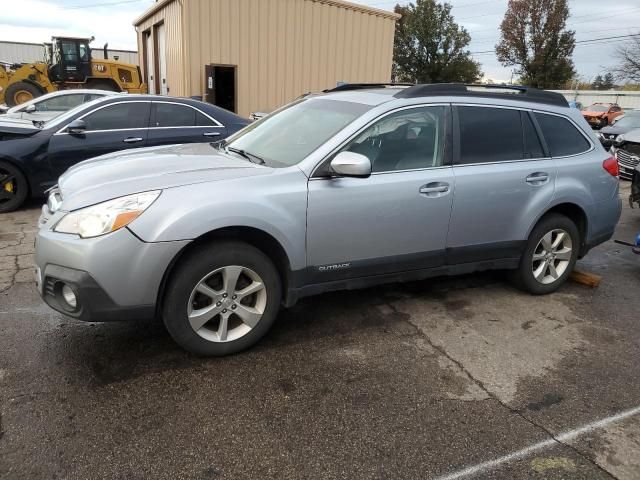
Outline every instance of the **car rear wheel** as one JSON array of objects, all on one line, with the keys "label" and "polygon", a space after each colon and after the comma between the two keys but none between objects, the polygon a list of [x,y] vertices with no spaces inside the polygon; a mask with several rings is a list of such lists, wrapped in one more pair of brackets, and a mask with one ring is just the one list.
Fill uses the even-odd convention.
[{"label": "car rear wheel", "polygon": [[0,161],[0,213],[4,213],[14,211],[22,205],[28,196],[29,187],[26,179],[20,170],[13,165],[7,162]]},{"label": "car rear wheel", "polygon": [[180,262],[168,283],[163,304],[163,320],[173,339],[181,346],[192,353],[208,356],[220,356],[238,352],[251,346],[264,336],[273,323],[278,312],[281,299],[281,285],[278,273],[272,262],[261,251],[250,245],[239,242],[215,242],[206,244],[192,251]]},{"label": "car rear wheel", "polygon": [[567,280],[575,265],[578,256],[580,241],[580,234],[574,222],[564,215],[556,214],[544,216],[532,231],[518,269],[512,273],[512,278],[515,284],[521,289],[536,295],[551,293],[555,291]]}]

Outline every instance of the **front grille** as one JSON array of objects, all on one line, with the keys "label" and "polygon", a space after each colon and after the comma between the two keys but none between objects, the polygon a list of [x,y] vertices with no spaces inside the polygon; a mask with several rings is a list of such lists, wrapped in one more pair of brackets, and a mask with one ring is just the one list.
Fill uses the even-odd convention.
[{"label": "front grille", "polygon": [[617,152],[617,157],[618,161],[622,166],[633,169],[640,163],[640,158],[636,155],[632,154],[626,150],[618,149]]}]

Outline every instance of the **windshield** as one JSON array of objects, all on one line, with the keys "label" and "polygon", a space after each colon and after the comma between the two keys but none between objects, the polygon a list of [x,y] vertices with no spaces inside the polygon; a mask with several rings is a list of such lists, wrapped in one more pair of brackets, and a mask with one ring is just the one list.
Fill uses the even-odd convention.
[{"label": "windshield", "polygon": [[636,128],[640,128],[640,115],[627,115],[622,117],[613,124],[618,127],[631,128],[635,129]]},{"label": "windshield", "polygon": [[271,167],[285,167],[296,165],[341,130],[372,107],[371,106],[357,103],[316,98],[307,98],[294,103],[284,109],[269,116],[247,127],[229,140],[229,147],[260,158]]},{"label": "windshield", "polygon": [[594,104],[586,108],[586,111],[597,112],[606,112],[609,110],[609,106],[599,105]]}]

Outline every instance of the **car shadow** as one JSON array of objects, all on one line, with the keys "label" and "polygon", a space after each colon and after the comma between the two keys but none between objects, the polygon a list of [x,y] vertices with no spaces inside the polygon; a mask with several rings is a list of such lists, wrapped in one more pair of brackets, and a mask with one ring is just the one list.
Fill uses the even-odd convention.
[{"label": "car shadow", "polygon": [[504,281],[501,272],[485,272],[458,277],[445,277],[401,284],[393,284],[360,290],[333,292],[301,300],[291,308],[282,310],[269,333],[257,345],[242,353],[222,358],[204,358],[186,352],[174,343],[160,320],[121,322],[90,324],[69,320],[61,325],[61,338],[52,353],[56,357],[54,361],[64,368],[71,383],[96,388],[160,372],[185,370],[234,365],[245,366],[250,362],[266,363],[281,355],[293,355],[305,350],[357,343],[364,335],[397,330],[403,332],[408,328],[403,314],[388,306],[400,298],[425,298],[446,301],[448,291],[482,287]]}]

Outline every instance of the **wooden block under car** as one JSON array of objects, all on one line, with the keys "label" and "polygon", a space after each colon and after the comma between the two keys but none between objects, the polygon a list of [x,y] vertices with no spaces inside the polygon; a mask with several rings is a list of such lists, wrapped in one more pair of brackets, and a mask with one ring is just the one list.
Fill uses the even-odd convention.
[{"label": "wooden block under car", "polygon": [[598,275],[592,273],[575,270],[570,274],[570,279],[575,282],[584,285],[594,288],[598,287],[601,281],[602,277]]}]

